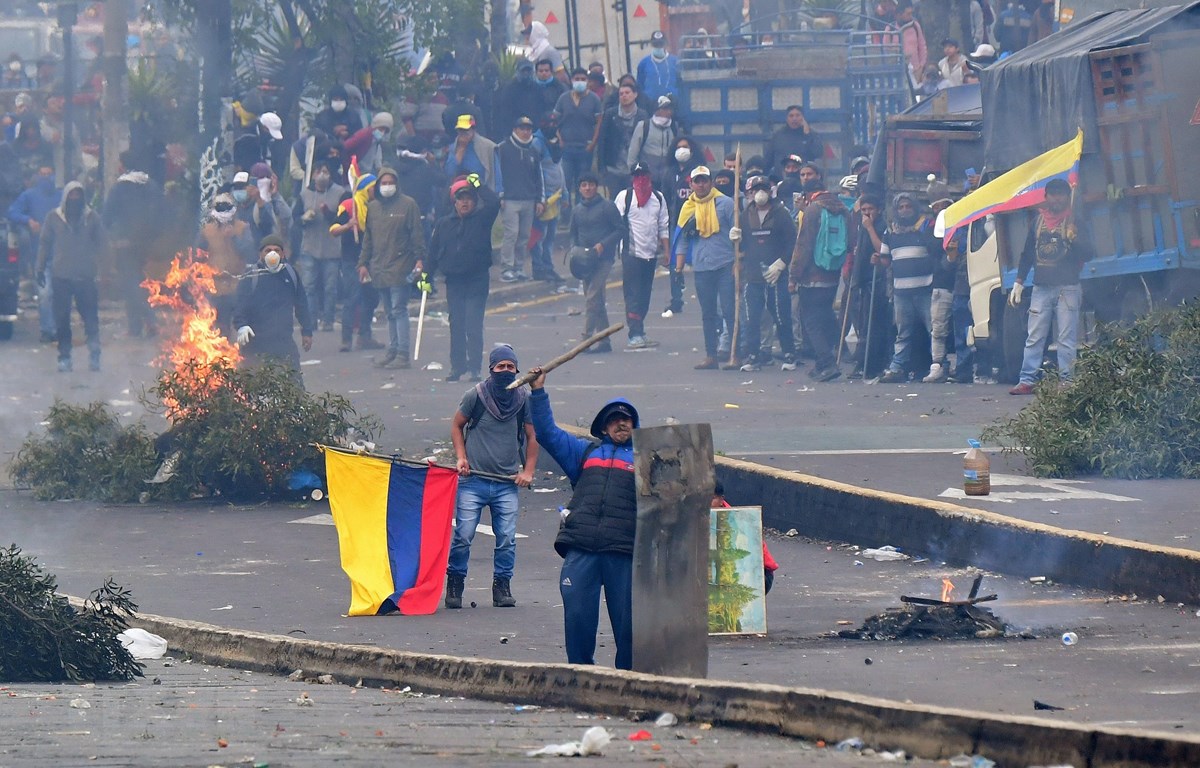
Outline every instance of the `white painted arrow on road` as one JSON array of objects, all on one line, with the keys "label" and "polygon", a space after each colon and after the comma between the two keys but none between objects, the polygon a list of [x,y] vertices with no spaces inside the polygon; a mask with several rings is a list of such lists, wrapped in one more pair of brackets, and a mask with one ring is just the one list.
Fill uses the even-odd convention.
[{"label": "white painted arrow on road", "polygon": [[1134,502],[1140,500],[1136,498],[1102,492],[1082,487],[1087,481],[1059,479],[1047,479],[1001,474],[992,474],[990,482],[993,487],[1033,487],[1041,490],[1031,491],[994,491],[986,496],[968,496],[962,488],[947,488],[938,497],[961,500],[966,499],[1004,503],[1014,503],[1018,501],[1068,501],[1099,500],[1119,502]]}]

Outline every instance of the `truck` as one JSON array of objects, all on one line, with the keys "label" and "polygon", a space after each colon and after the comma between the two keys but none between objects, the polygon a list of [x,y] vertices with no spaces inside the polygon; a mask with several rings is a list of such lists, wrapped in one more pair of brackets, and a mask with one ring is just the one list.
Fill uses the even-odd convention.
[{"label": "truck", "polygon": [[[1084,264],[1081,274],[1085,309],[1101,322],[1128,322],[1155,307],[1175,305],[1200,294],[1200,156],[1193,150],[1200,128],[1200,84],[1189,71],[1200,48],[1200,5],[1099,12],[985,69],[982,74],[982,169],[984,182],[1070,139],[1082,127],[1084,144],[1075,196],[1076,215],[1084,222],[1095,247],[1095,257]],[[1020,308],[1009,308],[1006,298],[1013,283],[1032,213],[1018,211],[975,223],[967,235],[975,343],[989,347],[1007,379],[1015,380],[1024,346],[1028,298]]]}]

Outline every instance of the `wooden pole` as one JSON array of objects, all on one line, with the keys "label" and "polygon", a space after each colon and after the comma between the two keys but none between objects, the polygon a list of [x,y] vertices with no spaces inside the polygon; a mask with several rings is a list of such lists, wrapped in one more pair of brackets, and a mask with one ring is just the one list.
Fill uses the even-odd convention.
[{"label": "wooden pole", "polygon": [[[388,455],[375,453],[363,450],[354,450],[321,444],[315,444],[319,451],[333,451],[341,454],[364,456],[391,461],[395,463],[418,467],[434,467],[456,471],[457,467],[440,464],[430,461],[407,459],[402,458],[397,455]],[[505,475],[478,471],[471,469],[471,475],[504,482],[514,482],[513,477]]]},{"label": "wooden pole", "polygon": [[[575,347],[541,366],[541,373],[548,373],[558,367],[574,358],[585,350],[623,329],[624,323],[616,323],[583,341]],[[519,375],[507,388],[511,390],[531,382],[538,377],[531,370]]]},{"label": "wooden pole", "polygon": [[[741,258],[740,239],[734,242],[735,259],[734,264],[735,294],[735,309],[730,340],[730,355],[728,364],[732,367],[737,359],[737,355],[741,299],[741,287],[740,274]],[[734,215],[734,228],[740,228],[740,208],[739,195],[741,191],[741,150],[739,141],[735,151],[735,158],[733,202],[735,206]]]}]

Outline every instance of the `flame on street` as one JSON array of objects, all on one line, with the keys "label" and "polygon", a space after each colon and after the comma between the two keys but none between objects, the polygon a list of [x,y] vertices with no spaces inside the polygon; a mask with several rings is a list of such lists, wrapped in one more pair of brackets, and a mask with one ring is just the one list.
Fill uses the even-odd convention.
[{"label": "flame on street", "polygon": [[[175,256],[164,281],[146,280],[141,285],[149,291],[148,301],[152,307],[165,309],[179,324],[178,334],[172,339],[170,332],[165,334],[164,352],[156,364],[173,367],[178,372],[187,371],[196,388],[205,387],[213,389],[221,385],[218,378],[211,375],[213,367],[217,362],[233,368],[241,358],[238,347],[218,331],[216,309],[210,301],[215,291],[215,280],[218,270],[207,262],[207,254],[197,249]],[[168,417],[173,418],[177,412],[176,403],[166,403]]]},{"label": "flame on street", "polygon": [[951,602],[953,597],[955,586],[949,579],[945,578],[942,581],[942,589],[941,598],[942,602]]}]

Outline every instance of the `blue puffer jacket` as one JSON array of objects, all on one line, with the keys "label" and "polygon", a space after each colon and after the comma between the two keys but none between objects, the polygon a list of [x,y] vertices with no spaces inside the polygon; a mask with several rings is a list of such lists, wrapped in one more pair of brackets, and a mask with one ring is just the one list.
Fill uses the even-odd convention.
[{"label": "blue puffer jacket", "polygon": [[[530,398],[533,424],[539,444],[553,457],[567,475],[575,491],[568,506],[570,512],[562,524],[554,546],[563,558],[570,549],[579,549],[587,551],[632,554],[636,527],[636,501],[633,447],[632,442],[617,446],[604,436],[599,442],[568,434],[555,423],[548,395],[544,389],[533,390]],[[629,403],[622,398],[611,402]]]}]

